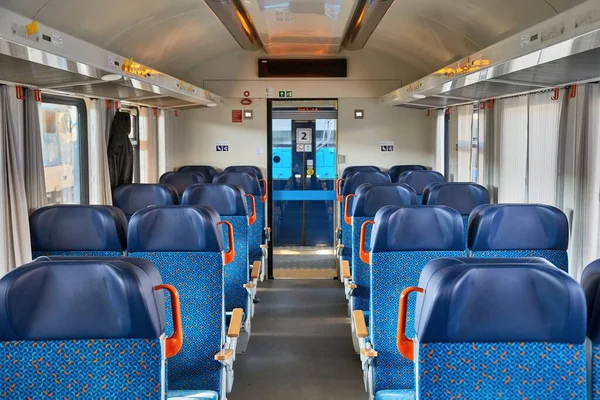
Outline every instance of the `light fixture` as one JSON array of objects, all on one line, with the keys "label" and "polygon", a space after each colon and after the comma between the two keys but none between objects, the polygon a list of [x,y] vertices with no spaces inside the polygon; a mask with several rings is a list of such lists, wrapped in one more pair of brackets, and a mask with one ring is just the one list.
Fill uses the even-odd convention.
[{"label": "light fixture", "polygon": [[416,93],[412,94],[412,97],[416,99],[422,99],[426,98],[426,96],[422,94],[421,94]]},{"label": "light fixture", "polygon": [[108,82],[116,81],[122,79],[122,75],[118,74],[108,74],[101,77],[102,80]]},{"label": "light fixture", "polygon": [[217,106],[217,103],[213,102],[211,102],[207,104],[207,107],[212,107],[210,108],[215,107]]}]

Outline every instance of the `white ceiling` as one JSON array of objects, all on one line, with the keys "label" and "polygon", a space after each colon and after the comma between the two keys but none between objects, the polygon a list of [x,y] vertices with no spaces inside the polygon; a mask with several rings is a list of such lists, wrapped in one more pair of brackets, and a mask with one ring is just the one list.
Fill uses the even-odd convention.
[{"label": "white ceiling", "polygon": [[[178,77],[182,77],[205,61],[238,50],[239,46],[202,0],[0,0],[0,5],[69,34]],[[367,44],[367,49],[380,52],[397,59],[399,67],[417,71],[421,75],[425,75],[459,58],[463,57],[578,4],[584,0],[396,0]]]}]

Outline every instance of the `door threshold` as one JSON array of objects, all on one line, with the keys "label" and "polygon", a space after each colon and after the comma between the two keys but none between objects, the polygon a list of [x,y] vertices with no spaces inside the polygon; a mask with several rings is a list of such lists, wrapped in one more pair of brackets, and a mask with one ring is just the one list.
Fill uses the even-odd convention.
[{"label": "door threshold", "polygon": [[281,269],[275,268],[273,272],[273,277],[276,279],[328,279],[337,278],[337,271],[334,269]]}]

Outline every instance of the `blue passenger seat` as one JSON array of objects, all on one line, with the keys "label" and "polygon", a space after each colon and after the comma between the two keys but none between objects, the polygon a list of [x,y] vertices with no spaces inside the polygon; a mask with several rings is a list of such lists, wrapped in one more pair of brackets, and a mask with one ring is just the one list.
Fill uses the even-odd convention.
[{"label": "blue passenger seat", "polygon": [[568,272],[568,250],[569,233],[568,220],[564,213],[558,208],[546,205],[530,204],[494,204],[478,206],[474,209],[469,219],[468,245],[472,256],[480,258],[501,257],[541,257],[546,259],[563,271]]},{"label": "blue passenger seat", "polygon": [[[265,203],[266,199],[258,177],[255,173],[241,172],[222,172],[215,176],[213,183],[236,185],[240,186],[246,194],[250,194],[254,197],[256,205],[257,222],[249,227],[249,238],[248,242],[249,250],[249,260],[252,264],[256,261],[260,261],[262,266],[261,279],[264,279],[266,270],[265,266],[266,252],[265,244],[266,230],[266,216]],[[251,199],[247,198],[248,207],[251,207]]]},{"label": "blue passenger seat", "polygon": [[[584,292],[577,282],[544,259],[469,259],[454,258],[434,260],[422,272],[418,287],[409,288],[403,292],[400,302],[398,349],[408,360],[414,360],[418,381],[416,399],[530,399],[549,400],[586,398],[586,365],[584,345],[586,326],[586,313]],[[411,292],[417,292],[416,318],[414,324],[416,340],[408,339],[412,334],[409,300]]]},{"label": "blue passenger seat", "polygon": [[587,331],[588,345],[587,353],[588,365],[588,391],[590,400],[596,400],[600,399],[600,260],[595,260],[585,268],[582,276],[581,281],[586,297],[588,321]]},{"label": "blue passenger seat", "polygon": [[[464,239],[462,219],[456,210],[443,206],[409,206],[401,207],[387,206],[380,209],[376,214],[371,237],[370,253],[363,248],[359,250],[363,262],[370,264],[371,287],[370,294],[370,323],[367,329],[363,311],[354,310],[355,331],[361,348],[361,358],[366,386],[371,394],[381,397],[379,392],[389,390],[414,390],[415,383],[413,363],[405,359],[398,353],[395,338],[397,330],[398,299],[404,289],[417,284],[422,270],[429,261],[444,257],[459,257],[464,255]],[[414,304],[414,297],[409,305],[409,321],[413,320]],[[409,338],[414,335],[409,323]]]},{"label": "blue passenger seat", "polygon": [[54,205],[38,209],[31,214],[29,219],[33,259],[42,255],[54,256],[100,256],[117,257],[122,256],[126,248],[127,219],[119,208],[111,206],[72,205]]},{"label": "blue passenger seat", "polygon": [[[238,186],[223,184],[199,184],[190,187],[185,191],[182,200],[182,206],[200,206],[209,207],[218,212],[222,220],[230,222],[234,230],[235,257],[231,263],[225,266],[225,309],[229,312],[236,308],[244,309],[246,333],[250,333],[250,318],[252,314],[254,297],[256,293],[256,286],[260,271],[260,264],[251,272],[249,268],[248,247],[248,235],[249,225],[257,223],[255,207],[249,212],[245,198],[253,195],[247,194]],[[225,234],[225,247],[229,249],[229,240]]]},{"label": "blue passenger seat", "polygon": [[346,214],[346,209],[351,210],[356,191],[360,185],[367,183],[377,185],[392,183],[388,174],[380,171],[359,171],[348,175],[344,180],[341,194],[344,200],[341,205],[342,214],[341,227],[341,244],[343,245],[341,253],[341,259],[347,261],[352,265],[352,225]]},{"label": "blue passenger seat", "polygon": [[[130,256],[151,260],[159,269],[164,281],[177,287],[181,298],[181,306],[184,317],[183,326],[185,345],[180,353],[168,363],[169,391],[176,390],[194,391],[199,389],[216,391],[223,397],[231,390],[233,379],[232,363],[235,356],[235,344],[240,331],[230,332],[225,336],[223,257],[224,244],[222,227],[219,216],[214,210],[204,207],[177,206],[149,207],[136,213],[130,221],[128,233],[128,252]],[[231,325],[241,324],[243,310],[235,311]],[[225,256],[225,261],[232,259],[233,250],[229,249]],[[167,331],[173,328],[167,324]]]},{"label": "blue passenger seat", "polygon": [[124,212],[128,221],[134,213],[149,206],[162,206],[175,205],[179,204],[179,195],[175,188],[166,184],[130,184],[117,187],[113,192],[113,204]]},{"label": "blue passenger seat", "polygon": [[424,194],[423,204],[432,205],[444,205],[452,208],[458,211],[462,216],[464,225],[465,239],[465,243],[467,243],[468,227],[469,217],[471,213],[476,207],[490,203],[490,195],[487,189],[480,185],[473,183],[460,183],[455,182],[451,183],[440,183],[427,185],[425,191],[429,193]]},{"label": "blue passenger seat", "polygon": [[398,182],[398,179],[402,173],[409,171],[413,171],[418,170],[423,171],[427,170],[427,167],[420,165],[395,165],[388,170],[388,174],[390,175],[392,182]]},{"label": "blue passenger seat", "polygon": [[205,176],[204,173],[198,172],[168,172],[160,176],[159,183],[163,184],[167,184],[173,186],[176,190],[180,198],[183,194],[185,190],[189,186],[200,183],[205,183],[210,182],[208,177]]},{"label": "blue passenger seat", "polygon": [[175,288],[162,285],[158,272],[152,264],[146,261],[122,258],[110,260],[87,260],[75,259],[59,261],[38,260],[9,272],[0,281],[0,357],[4,360],[0,369],[2,380],[0,396],[15,399],[63,398],[100,399],[144,398],[161,399],[166,391],[166,381],[164,377],[165,358],[176,355],[182,345],[181,316],[178,301],[174,301],[173,324],[178,328],[171,338],[165,338],[165,307],[163,289],[168,290],[171,296],[178,296]]},{"label": "blue passenger seat", "polygon": [[181,172],[199,172],[205,176],[207,182],[211,182],[214,177],[218,172],[214,167],[206,165],[189,165],[181,167],[176,171]]},{"label": "blue passenger seat", "polygon": [[397,182],[407,184],[413,188],[417,193],[419,204],[423,204],[422,200],[424,191],[427,186],[433,183],[444,183],[445,179],[443,175],[437,171],[421,170],[414,170],[412,171],[406,171],[401,174],[398,178]]}]

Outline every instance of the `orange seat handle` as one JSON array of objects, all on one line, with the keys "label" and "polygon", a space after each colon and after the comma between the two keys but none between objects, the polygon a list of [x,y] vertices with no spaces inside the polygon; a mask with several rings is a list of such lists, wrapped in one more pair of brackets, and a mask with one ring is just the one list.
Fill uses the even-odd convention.
[{"label": "orange seat handle", "polygon": [[173,328],[173,335],[166,339],[166,357],[169,358],[177,354],[181,350],[183,343],[183,335],[180,300],[177,289],[171,285],[164,284],[155,287],[154,291],[163,290],[168,290],[171,300],[171,304]]},{"label": "orange seat handle", "polygon": [[336,195],[336,199],[340,204],[343,200],[343,197],[341,193],[341,186],[344,180],[344,179],[339,178],[341,179],[336,179],[335,186]]},{"label": "orange seat handle", "polygon": [[246,194],[246,196],[250,198],[251,205],[251,209],[252,213],[249,217],[249,225],[253,225],[256,221],[257,220],[256,205],[255,197],[254,196],[250,194]]},{"label": "orange seat handle", "polygon": [[370,225],[374,225],[376,223],[373,221],[367,221],[362,224],[360,234],[360,258],[365,264],[369,264],[370,266],[371,259],[371,255],[366,249],[366,231],[368,226]]},{"label": "orange seat handle", "polygon": [[356,196],[353,194],[348,194],[345,199],[344,220],[347,225],[352,225],[352,218],[349,211],[350,205],[350,199]]},{"label": "orange seat handle", "polygon": [[268,197],[268,184],[267,180],[263,179],[260,179],[259,182],[263,182],[264,184],[264,192],[262,198],[261,198],[264,204],[267,201]]},{"label": "orange seat handle", "polygon": [[227,252],[225,252],[225,259],[224,261],[226,265],[231,263],[235,257],[234,234],[233,227],[231,223],[227,221],[221,221],[217,224],[220,225],[226,225],[228,229],[229,248]]},{"label": "orange seat handle", "polygon": [[407,312],[408,306],[408,298],[410,294],[414,292],[423,293],[424,289],[417,287],[409,287],[404,289],[400,297],[398,317],[397,343],[397,347],[400,353],[408,360],[414,361],[414,340],[410,339],[406,337]]}]

